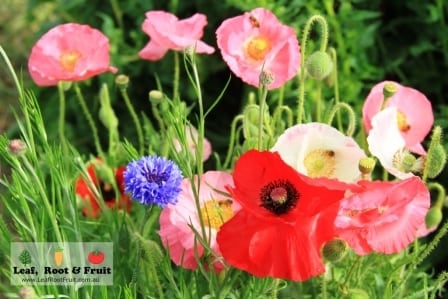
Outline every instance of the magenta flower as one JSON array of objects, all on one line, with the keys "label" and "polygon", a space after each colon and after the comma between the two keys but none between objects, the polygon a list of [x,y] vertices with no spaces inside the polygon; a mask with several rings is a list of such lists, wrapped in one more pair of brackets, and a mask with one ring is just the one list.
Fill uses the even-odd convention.
[{"label": "magenta flower", "polygon": [[387,254],[398,253],[415,240],[420,234],[421,227],[425,224],[425,218],[430,206],[430,193],[420,178],[414,176],[405,180],[395,182],[371,181],[363,181],[359,183],[360,190],[355,190],[354,194],[342,201],[335,225],[340,237],[346,240],[356,253],[360,255],[368,254],[373,251]]},{"label": "magenta flower", "polygon": [[[374,86],[371,90],[365,101],[363,108],[363,121],[366,132],[370,131],[372,127],[372,120],[374,116],[384,108],[389,107],[397,107],[398,113],[396,123],[402,135],[405,140],[406,146],[409,150],[420,155],[424,155],[425,151],[420,143],[421,143],[430,131],[434,121],[434,117],[430,101],[419,91],[412,88],[401,85],[399,83],[388,81],[383,81]],[[397,88],[397,92],[384,103],[383,88],[386,83],[395,84]]]},{"label": "magenta flower", "polygon": [[290,79],[297,74],[300,64],[300,47],[296,35],[295,30],[291,27],[281,24],[276,17],[269,11],[263,8],[256,8],[250,12],[225,20],[216,31],[218,46],[225,61],[234,74],[250,85],[259,87],[259,77],[262,70],[266,71],[273,76],[273,81],[269,84],[268,88],[272,90],[281,86]]},{"label": "magenta flower", "polygon": [[109,65],[110,61],[109,50],[109,39],[99,31],[88,26],[74,23],[67,23],[55,27],[50,30],[39,39],[33,47],[29,58],[28,65],[30,74],[35,83],[40,86],[52,86],[57,85],[59,81],[82,81],[108,71],[115,73],[117,69]]},{"label": "magenta flower", "polygon": [[215,51],[214,48],[199,40],[203,37],[203,29],[207,23],[206,15],[197,13],[189,18],[180,20],[174,15],[170,13],[162,11],[150,11],[146,13],[146,18],[142,25],[142,29],[150,38],[149,42],[139,53],[140,58],[154,61],[162,59],[168,50],[181,51],[189,47],[193,47],[196,53],[202,53],[211,54]]}]

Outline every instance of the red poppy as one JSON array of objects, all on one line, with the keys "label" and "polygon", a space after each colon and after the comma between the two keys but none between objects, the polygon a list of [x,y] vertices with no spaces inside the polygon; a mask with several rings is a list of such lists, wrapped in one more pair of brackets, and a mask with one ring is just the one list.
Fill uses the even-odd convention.
[{"label": "red poppy", "polygon": [[233,176],[235,188],[228,188],[233,197],[243,208],[219,229],[217,240],[224,259],[231,265],[260,277],[268,276],[278,278],[303,281],[311,277],[322,274],[325,270],[320,250],[322,245],[335,237],[333,223],[338,211],[339,203],[349,185],[330,179],[311,179],[299,173],[283,161],[277,153],[251,150],[242,155],[236,163]]},{"label": "red poppy", "polygon": [[123,174],[125,167],[120,167],[115,170],[114,176],[121,195],[121,199],[117,201],[115,191],[111,183],[106,182],[103,178],[99,177],[99,174],[96,169],[96,164],[101,160],[97,160],[86,168],[92,182],[96,187],[103,197],[97,198],[94,191],[90,187],[89,182],[80,176],[76,182],[75,192],[83,202],[82,213],[88,217],[97,218],[101,212],[101,206],[98,201],[103,200],[105,205],[109,208],[114,208],[126,210],[126,212],[129,212],[131,207],[131,201],[128,195],[125,194],[124,189],[124,181]]}]

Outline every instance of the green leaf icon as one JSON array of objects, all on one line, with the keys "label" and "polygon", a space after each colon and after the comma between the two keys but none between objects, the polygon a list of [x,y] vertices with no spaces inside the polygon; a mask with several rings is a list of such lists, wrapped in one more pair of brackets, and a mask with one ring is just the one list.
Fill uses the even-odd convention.
[{"label": "green leaf icon", "polygon": [[19,256],[19,259],[21,263],[25,266],[31,263],[31,257],[30,253],[26,250],[23,250]]}]

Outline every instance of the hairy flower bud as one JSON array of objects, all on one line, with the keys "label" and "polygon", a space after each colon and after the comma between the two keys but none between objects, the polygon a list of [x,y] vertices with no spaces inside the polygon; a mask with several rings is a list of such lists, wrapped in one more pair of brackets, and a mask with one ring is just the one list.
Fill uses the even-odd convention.
[{"label": "hairy flower bud", "polygon": [[441,222],[443,218],[443,214],[441,208],[434,206],[435,207],[431,207],[426,215],[425,222],[427,228],[430,229],[438,226]]},{"label": "hairy flower bud", "polygon": [[348,246],[346,242],[347,241],[345,241],[341,239],[335,239],[328,242],[323,246],[322,250],[322,254],[325,259],[326,260],[330,262],[337,262],[339,261],[346,255]]},{"label": "hairy flower bud", "polygon": [[329,54],[325,52],[321,51],[316,51],[307,58],[305,63],[305,67],[309,75],[313,78],[318,80],[322,80],[330,74],[333,69],[333,62]]},{"label": "hairy flower bud", "polygon": [[438,176],[442,171],[446,165],[447,159],[446,152],[442,144],[442,128],[438,126],[434,128],[432,135],[431,141],[428,152],[426,157],[425,166],[424,170],[429,178],[434,178]]}]

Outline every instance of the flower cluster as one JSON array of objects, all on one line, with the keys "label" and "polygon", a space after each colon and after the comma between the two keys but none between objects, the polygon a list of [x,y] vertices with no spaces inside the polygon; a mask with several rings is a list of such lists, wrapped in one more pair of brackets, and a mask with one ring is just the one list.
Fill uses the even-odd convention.
[{"label": "flower cluster", "polygon": [[[76,193],[84,202],[82,214],[96,219],[105,206],[130,212],[132,199],[146,206],[155,204],[161,208],[156,234],[175,265],[188,269],[204,269],[219,273],[232,267],[256,276],[302,281],[327,273],[326,262],[332,261],[331,245],[360,257],[375,253],[389,255],[403,252],[408,246],[436,229],[442,219],[429,217],[434,211],[441,215],[442,203],[432,204],[428,180],[438,175],[445,165],[446,157],[441,141],[441,128],[434,129],[430,142],[426,142],[435,122],[431,102],[419,91],[392,81],[385,81],[373,86],[362,105],[362,134],[342,133],[341,125],[332,126],[332,118],[340,107],[335,104],[328,122],[314,121],[303,123],[303,101],[299,101],[296,113],[298,121],[294,123],[282,117],[292,110],[281,103],[274,109],[267,109],[267,93],[283,86],[296,75],[300,80],[300,100],[304,97],[304,80],[322,80],[334,71],[332,58],[322,48],[304,64],[305,54],[298,41],[296,29],[283,24],[268,9],[256,8],[249,12],[224,20],[216,30],[216,42],[223,60],[232,72],[251,87],[259,88],[259,104],[249,103],[255,114],[247,109],[242,114],[241,136],[232,136],[228,159],[204,170],[203,162],[212,160],[212,144],[204,135],[204,114],[198,116],[198,126],[178,119],[183,104],[176,95],[171,99],[160,93],[154,106],[166,104],[167,119],[155,115],[166,130],[157,135],[159,148],[141,146],[142,150],[128,151],[142,156],[138,159],[128,158],[127,166],[116,167],[105,175],[101,172],[104,156],[85,167],[88,174],[76,179]],[[88,26],[70,23],[57,26],[44,35],[34,46],[29,61],[29,71],[36,84],[44,86],[56,85],[65,81],[82,81],[105,72],[117,72],[109,63],[109,45],[106,36]],[[199,13],[181,20],[171,13],[160,11],[148,11],[141,27],[151,40],[137,53],[141,59],[153,61],[162,59],[168,51],[185,51],[187,58],[199,54],[213,54],[216,49],[201,40],[207,23],[206,16]],[[375,164],[376,159],[382,167],[383,176],[380,181]],[[195,158],[182,160],[181,150],[186,150]],[[354,126],[354,118],[341,121]]]}]

